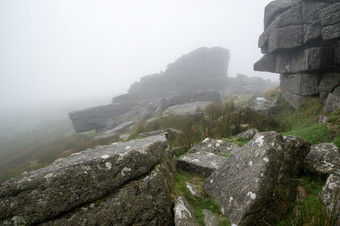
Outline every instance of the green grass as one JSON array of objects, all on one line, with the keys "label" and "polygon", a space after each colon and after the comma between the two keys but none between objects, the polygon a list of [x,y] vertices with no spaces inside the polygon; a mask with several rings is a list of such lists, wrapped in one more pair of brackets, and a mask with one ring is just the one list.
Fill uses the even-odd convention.
[{"label": "green grass", "polygon": [[318,226],[328,226],[335,225],[335,219],[330,218],[327,214],[326,209],[318,198],[318,194],[322,189],[326,181],[317,177],[305,176],[300,179],[299,184],[301,186],[308,192],[308,197],[304,199],[298,200],[291,204],[289,213],[277,226],[293,226],[297,225]]},{"label": "green grass", "polygon": [[245,144],[249,142],[250,141],[242,137],[230,137],[228,138],[224,138],[223,140],[227,142],[236,144],[240,147],[244,146]]},{"label": "green grass", "polygon": [[326,125],[319,124],[315,124],[302,128],[292,130],[281,134],[285,135],[291,135],[300,137],[305,139],[311,143],[312,144],[316,144],[324,142],[328,142],[332,140],[332,137],[330,137],[330,133],[328,130]]},{"label": "green grass", "polygon": [[[180,196],[184,196],[193,208],[195,213],[196,218],[200,225],[204,226],[204,217],[203,210],[205,209],[209,210],[219,217],[219,225],[229,225],[227,220],[221,213],[219,209],[217,204],[211,199],[205,196],[203,191],[202,186],[206,178],[200,175],[195,174],[191,174],[182,170],[178,169],[175,176],[175,184],[173,193],[176,197]],[[203,199],[197,198],[191,195],[190,191],[186,188],[186,182],[193,184],[196,188],[200,190],[201,194],[205,197]]]}]

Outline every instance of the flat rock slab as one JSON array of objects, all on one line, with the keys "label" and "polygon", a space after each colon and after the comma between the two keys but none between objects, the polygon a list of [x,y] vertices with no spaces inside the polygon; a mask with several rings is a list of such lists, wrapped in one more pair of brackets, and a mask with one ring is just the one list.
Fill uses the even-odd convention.
[{"label": "flat rock slab", "polygon": [[189,151],[189,153],[203,152],[207,152],[212,153],[217,155],[219,154],[228,155],[233,153],[239,149],[239,146],[235,144],[226,142],[227,141],[213,139],[209,138],[206,138],[200,143],[193,146]]},{"label": "flat rock slab", "polygon": [[196,219],[193,208],[191,206],[185,198],[181,196],[180,196],[176,199],[174,208],[175,220],[175,226],[197,226],[199,225]]},{"label": "flat rock slab", "polygon": [[102,198],[88,204],[78,207],[71,212],[56,219],[51,220],[42,224],[43,226],[54,225],[172,225],[173,222],[171,190],[173,186],[175,171],[175,165],[169,149],[164,157],[164,160],[154,169],[148,174],[142,177],[132,181],[116,191]]},{"label": "flat rock slab", "polygon": [[229,220],[233,225],[248,225],[265,224],[264,222],[271,224],[275,224],[282,215],[286,207],[282,205],[283,201],[288,203],[295,199],[297,182],[293,179],[298,178],[300,172],[303,165],[303,160],[309,151],[310,145],[308,142],[300,138],[289,136],[284,139],[281,135],[275,132],[256,133],[253,139],[232,156],[228,158],[223,166],[215,171],[205,182],[203,187],[206,193],[217,202],[222,212]]},{"label": "flat rock slab", "polygon": [[337,145],[336,145],[332,143],[321,143],[323,144],[312,145],[310,151],[307,156],[305,160],[305,170],[310,173],[319,174],[328,174],[332,173],[335,169],[340,169],[340,153],[338,149]]},{"label": "flat rock slab", "polygon": [[186,171],[197,173],[206,176],[208,176],[216,170],[226,163],[227,158],[225,157],[216,155],[212,153],[204,152],[196,152],[194,153],[190,153],[180,157],[177,161],[177,167],[178,167]]},{"label": "flat rock slab", "polygon": [[[170,107],[163,112],[163,116],[180,115],[187,115],[194,114],[200,112],[206,108],[209,104],[214,103],[210,101],[202,101],[200,102],[196,102],[179,105],[175,105],[171,107]],[[200,111],[198,111],[196,110],[200,109]]]},{"label": "flat rock slab", "polygon": [[135,123],[133,121],[129,121],[121,124],[112,129],[99,133],[93,138],[97,140],[109,138],[119,135],[119,133],[124,132],[122,131],[126,132],[126,130],[130,130],[128,129],[133,127],[131,126]]},{"label": "flat rock slab", "polygon": [[34,224],[44,222],[61,214],[69,211],[81,205],[92,202],[109,194],[116,190],[129,181],[146,174],[152,170],[164,157],[165,150],[168,150],[168,144],[165,136],[155,136],[139,140],[134,140],[123,143],[116,143],[106,146],[99,146],[95,148],[76,153],[67,158],[57,160],[47,167],[34,171],[28,173],[22,176],[4,183],[0,187],[0,224],[7,222],[14,225],[16,217],[20,217],[27,224]]},{"label": "flat rock slab", "polygon": [[211,211],[204,209],[203,212],[204,216],[204,220],[205,226],[218,226],[219,224],[218,219]]}]

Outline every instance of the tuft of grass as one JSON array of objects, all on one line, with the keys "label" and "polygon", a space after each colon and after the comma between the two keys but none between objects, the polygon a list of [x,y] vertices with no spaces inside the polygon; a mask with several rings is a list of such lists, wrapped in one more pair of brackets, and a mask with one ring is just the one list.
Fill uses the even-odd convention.
[{"label": "tuft of grass", "polygon": [[227,142],[236,144],[240,147],[244,146],[245,144],[249,142],[250,141],[242,137],[231,137],[229,138],[224,138],[223,140]]},{"label": "tuft of grass", "polygon": [[[219,217],[219,225],[229,225],[228,221],[221,213],[219,209],[217,204],[211,199],[205,196],[202,186],[206,178],[200,175],[196,174],[191,174],[178,168],[175,177],[175,184],[173,194],[176,197],[180,196],[184,196],[192,207],[193,207],[197,220],[200,225],[204,226],[204,217],[203,210],[205,209],[209,210]],[[192,195],[186,186],[186,182],[193,184],[201,193],[204,197],[202,200],[193,196]]]},{"label": "tuft of grass", "polygon": [[326,209],[318,198],[318,195],[325,183],[325,180],[317,177],[303,176],[299,181],[300,186],[304,187],[305,190],[309,192],[309,197],[305,199],[301,200],[297,200],[290,205],[289,215],[278,224],[278,226],[290,226],[290,225],[294,226],[298,225],[305,226],[315,225],[320,226],[324,226],[335,225],[335,220],[328,216]]},{"label": "tuft of grass", "polygon": [[283,133],[283,135],[291,135],[300,137],[305,139],[311,143],[312,144],[316,144],[329,141],[333,138],[330,137],[330,133],[328,130],[326,125],[318,124],[317,123],[306,127],[293,130]]}]

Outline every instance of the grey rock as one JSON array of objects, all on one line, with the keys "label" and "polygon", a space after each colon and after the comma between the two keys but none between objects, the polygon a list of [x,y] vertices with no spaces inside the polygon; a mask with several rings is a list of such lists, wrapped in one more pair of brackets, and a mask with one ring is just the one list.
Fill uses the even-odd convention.
[{"label": "grey rock", "polygon": [[331,4],[326,2],[320,1],[313,1],[307,2],[309,1],[303,1],[301,5],[302,5],[302,11],[300,12],[302,15],[302,23],[305,24],[313,24],[318,23],[318,21],[322,20],[320,15],[322,10],[323,10]]},{"label": "grey rock", "polygon": [[313,24],[304,24],[303,27],[303,32],[304,30],[303,37],[303,44],[306,45],[310,44],[311,43],[319,41],[322,37],[322,33],[320,24],[316,24],[312,23]]},{"label": "grey rock", "polygon": [[339,109],[340,107],[340,96],[336,95],[332,94],[334,93],[329,93],[324,105],[323,110],[324,113],[329,113],[335,110],[335,109]]},{"label": "grey rock", "polygon": [[123,94],[115,97],[113,98],[112,99],[111,103],[122,103],[128,101],[134,101],[142,99],[144,99],[147,97],[143,97],[137,94],[126,93],[128,94]]},{"label": "grey rock", "polygon": [[336,23],[338,24],[328,26],[323,28],[322,31],[322,38],[325,40],[339,39],[340,37],[340,23]]},{"label": "grey rock", "polygon": [[321,143],[323,144],[312,145],[310,151],[306,157],[305,162],[305,168],[306,172],[317,174],[328,174],[332,173],[335,169],[340,169],[340,153],[336,145],[332,143]]},{"label": "grey rock", "polygon": [[265,29],[272,23],[275,18],[290,7],[292,3],[292,0],[277,0],[269,3],[265,8],[264,23],[264,27]]},{"label": "grey rock", "polygon": [[318,123],[322,124],[326,124],[327,123],[328,117],[320,115],[319,115],[318,119]]},{"label": "grey rock", "polygon": [[41,223],[71,211],[81,206],[102,198],[116,191],[121,188],[127,183],[151,172],[157,164],[159,164],[168,151],[168,144],[165,136],[155,136],[144,139],[134,140],[123,143],[116,143],[106,146],[100,146],[77,153],[73,154],[67,158],[57,160],[47,167],[27,173],[22,176],[6,182],[0,186],[0,225],[4,222],[14,223],[13,218],[17,216],[24,220],[28,224],[32,224]]},{"label": "grey rock", "polygon": [[220,154],[227,155],[231,154],[235,152],[239,149],[238,145],[221,140],[212,139],[210,138],[206,138],[200,143],[193,146],[189,151],[189,153],[203,152],[207,152],[212,153],[218,155]]},{"label": "grey rock", "polygon": [[259,134],[259,132],[256,128],[252,128],[252,129],[247,130],[235,136],[239,137],[243,137],[245,139],[249,140],[253,138],[258,132]]},{"label": "grey rock", "polygon": [[193,185],[187,182],[186,181],[186,186],[187,188],[194,197],[202,199],[203,198],[199,190]]},{"label": "grey rock", "polygon": [[97,134],[94,138],[96,140],[104,139],[113,137],[119,135],[119,133],[124,132],[128,132],[128,130],[131,130],[132,126],[134,123],[133,121],[130,121],[123,123],[119,125],[114,128]]},{"label": "grey rock", "polygon": [[214,102],[208,101],[203,101],[201,102],[196,102],[179,105],[175,105],[165,110],[162,115],[164,116],[179,115],[190,115],[198,113],[202,113],[202,111],[210,104]]},{"label": "grey rock", "polygon": [[338,3],[334,4],[330,5],[331,6],[326,7],[319,12],[321,22],[322,26],[326,26],[333,25],[339,23],[340,19],[340,2],[335,1]]},{"label": "grey rock", "polygon": [[282,92],[282,98],[289,103],[289,105],[295,109],[299,108],[299,107],[307,98],[307,97],[290,93],[291,92],[285,92],[283,89]]},{"label": "grey rock", "polygon": [[339,225],[340,223],[340,192],[340,169],[338,169],[329,175],[326,183],[322,190],[319,194],[319,197],[325,206],[330,219],[333,221],[329,222],[334,225]]},{"label": "grey rock", "polygon": [[276,71],[276,65],[277,55],[275,54],[268,54],[266,55],[265,55],[259,60],[254,64],[253,69],[256,71],[264,71],[271,72],[275,73]]},{"label": "grey rock", "polygon": [[197,226],[199,225],[197,221],[195,216],[194,211],[188,202],[184,197],[180,196],[176,199],[175,204],[174,210],[175,218],[175,226]]},{"label": "grey rock", "polygon": [[174,182],[175,164],[168,149],[164,154],[163,159],[151,172],[141,177],[131,181],[127,184],[111,193],[93,202],[84,205],[75,209],[71,212],[56,219],[53,219],[41,225],[172,225],[173,219],[171,208],[172,200],[171,195],[171,191]]},{"label": "grey rock", "polygon": [[280,77],[281,82],[280,85],[281,90],[294,94],[303,96],[307,96],[314,95],[319,93],[319,82],[318,75],[316,74],[305,74],[301,73],[299,74],[289,74],[291,75],[282,74]]},{"label": "grey rock", "polygon": [[204,152],[197,152],[193,153],[190,153],[182,156],[178,158],[177,163],[177,167],[189,172],[197,173],[205,176],[209,176],[211,174],[217,169],[224,165],[226,162],[227,158],[213,154],[214,153]]},{"label": "grey rock", "polygon": [[288,204],[294,200],[296,196],[296,191],[297,181],[291,179],[298,178],[300,172],[303,165],[303,160],[308,153],[310,144],[301,138],[293,137],[288,137],[284,139],[280,134],[273,132],[267,132],[263,133],[257,133],[252,140],[231,156],[223,166],[215,171],[204,183],[204,191],[217,202],[223,214],[230,220],[231,224],[240,225],[253,225],[265,223],[270,224],[275,224],[287,208],[282,203],[283,199]]},{"label": "grey rock", "polygon": [[268,35],[268,51],[269,53],[273,53],[275,51],[282,49],[292,49],[297,47],[302,46],[303,34],[303,30],[302,25],[291,25],[293,26],[281,27],[283,28],[278,28],[269,34]]},{"label": "grey rock", "polygon": [[268,111],[269,107],[269,103],[268,100],[263,97],[256,97],[252,103],[251,102],[250,108],[251,108],[257,111]]},{"label": "grey rock", "polygon": [[331,93],[334,89],[336,87],[340,84],[340,73],[327,73],[323,75],[322,76],[319,87],[320,98],[320,102],[323,103],[325,102],[327,97],[329,93]]},{"label": "grey rock", "polygon": [[205,226],[218,226],[219,224],[218,219],[211,211],[204,209],[203,212],[204,216],[204,220]]},{"label": "grey rock", "polygon": [[183,132],[180,131],[172,128],[165,128],[167,129],[152,131],[150,132],[140,133],[138,136],[143,138],[157,135],[161,135],[163,134],[167,136],[180,137],[184,135]]}]

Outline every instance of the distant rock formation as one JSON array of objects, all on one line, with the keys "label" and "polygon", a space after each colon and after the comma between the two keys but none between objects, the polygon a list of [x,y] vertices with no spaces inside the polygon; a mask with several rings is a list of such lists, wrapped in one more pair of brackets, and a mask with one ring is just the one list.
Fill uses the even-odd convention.
[{"label": "distant rock formation", "polygon": [[171,64],[169,64],[165,72],[155,74],[142,77],[139,82],[132,84],[129,90],[129,93],[136,94],[142,94],[155,97],[164,97],[175,93],[192,92],[214,90],[218,90],[222,91],[227,83],[227,76],[229,60],[229,50],[218,47],[209,48],[201,47],[181,57]]},{"label": "distant rock formation", "polygon": [[328,112],[340,107],[340,94],[334,94],[334,90],[340,85],[340,2],[337,0],[321,0],[317,1],[303,0],[299,1],[287,0],[278,0],[270,3],[265,7],[264,26],[265,30],[260,37],[258,44],[262,51],[265,55],[254,65],[254,69],[258,71],[264,71],[280,73],[281,84],[281,88],[284,99],[294,108],[298,108],[301,103],[308,97],[313,96],[320,96],[320,101],[323,103],[333,102],[327,110]]}]

